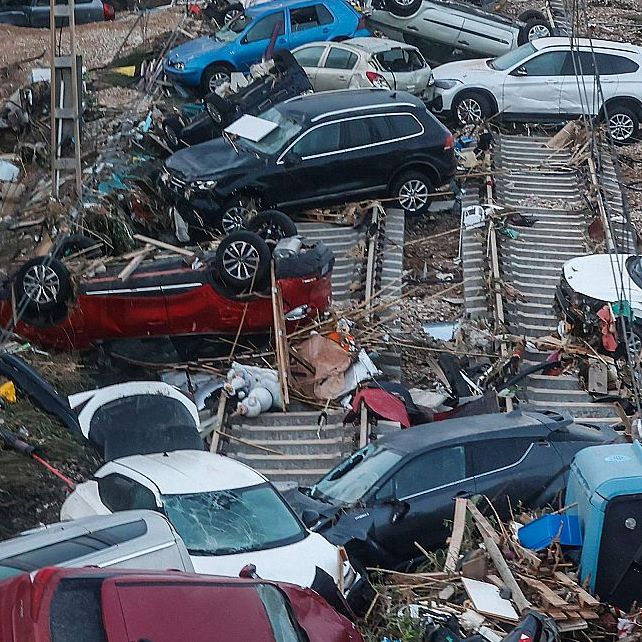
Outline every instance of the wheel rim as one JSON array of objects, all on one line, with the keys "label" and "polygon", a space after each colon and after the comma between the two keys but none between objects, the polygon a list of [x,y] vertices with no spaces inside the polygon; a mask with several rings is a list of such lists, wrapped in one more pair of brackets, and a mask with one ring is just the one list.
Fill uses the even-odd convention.
[{"label": "wheel rim", "polygon": [[223,231],[227,234],[240,229],[243,229],[249,213],[249,208],[242,204],[239,204],[226,210],[222,218],[222,225]]},{"label": "wheel rim", "polygon": [[275,223],[270,223],[266,222],[257,228],[256,233],[269,245],[276,245],[279,241],[287,236],[285,230],[279,225]]},{"label": "wheel rim", "polygon": [[218,87],[224,83],[230,81],[230,76],[227,72],[221,71],[213,74],[209,79],[208,85],[210,92],[215,91],[217,87]]},{"label": "wheel rim", "polygon": [[256,248],[248,242],[239,240],[232,243],[225,250],[223,256],[223,266],[225,270],[229,275],[238,280],[245,281],[253,277],[257,272],[260,260],[259,254]]},{"label": "wheel rim", "polygon": [[227,24],[238,17],[242,14],[242,11],[238,9],[234,9],[227,12],[226,12],[224,20],[225,24]]},{"label": "wheel rim", "polygon": [[60,281],[58,276],[54,270],[49,266],[40,264],[31,266],[25,273],[23,280],[23,289],[26,296],[32,301],[39,305],[56,302],[60,288]]},{"label": "wheel rim", "polygon": [[413,0],[394,0],[397,5],[405,7],[409,6],[415,1]]},{"label": "wheel rim", "polygon": [[171,146],[178,146],[179,141],[178,136],[174,129],[171,127],[166,127],[165,130],[166,137]]},{"label": "wheel rim", "polygon": [[541,38],[549,37],[551,35],[550,30],[547,26],[543,25],[535,25],[528,31],[528,40],[530,41],[535,40]]},{"label": "wheel rim", "polygon": [[620,113],[611,116],[609,120],[609,126],[613,139],[617,141],[623,141],[627,140],[633,136],[635,128],[635,125],[632,118],[626,114]]},{"label": "wheel rim", "polygon": [[473,98],[466,98],[461,101],[457,107],[457,116],[460,122],[465,124],[468,123],[478,122],[482,120],[483,115],[481,106],[479,102]]},{"label": "wheel rim", "polygon": [[213,121],[219,124],[222,122],[222,118],[220,113],[219,111],[215,106],[208,103],[207,106],[207,110],[209,114]]},{"label": "wheel rim", "polygon": [[637,359],[642,351],[642,339],[638,335],[633,332],[628,332],[626,341],[628,353],[631,359]]},{"label": "wheel rim", "polygon": [[408,212],[416,212],[420,210],[427,204],[429,191],[427,185],[422,181],[417,179],[413,179],[403,183],[399,190],[398,199],[401,207]]}]

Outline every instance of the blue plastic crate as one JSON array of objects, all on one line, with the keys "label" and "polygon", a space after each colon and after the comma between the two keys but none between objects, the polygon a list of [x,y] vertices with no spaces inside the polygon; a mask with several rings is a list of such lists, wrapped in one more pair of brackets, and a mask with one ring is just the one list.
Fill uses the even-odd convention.
[{"label": "blue plastic crate", "polygon": [[540,550],[549,546],[554,538],[559,537],[560,544],[573,547],[581,547],[583,540],[578,518],[574,515],[545,515],[521,527],[518,532],[519,541],[524,547],[535,550]]}]

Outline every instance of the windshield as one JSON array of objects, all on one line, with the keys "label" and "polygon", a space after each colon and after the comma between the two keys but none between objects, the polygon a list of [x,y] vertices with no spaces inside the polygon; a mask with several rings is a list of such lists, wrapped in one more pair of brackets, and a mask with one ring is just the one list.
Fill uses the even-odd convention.
[{"label": "windshield", "polygon": [[215,491],[199,493],[163,496],[162,500],[166,514],[184,541],[191,555],[223,555],[262,550],[293,543],[305,539],[306,531],[276,491],[268,483],[239,489]]},{"label": "windshield", "polygon": [[493,69],[501,71],[504,71],[523,61],[538,50],[529,42],[503,55],[488,61],[488,66]]},{"label": "windshield", "polygon": [[387,472],[393,468],[402,457],[399,453],[389,450],[384,450],[373,443],[358,451],[331,471],[314,486],[311,492],[311,496],[335,501],[347,505],[352,504],[361,499]]},{"label": "windshield", "polygon": [[277,153],[296,137],[302,129],[302,125],[291,118],[287,118],[284,114],[275,107],[260,115],[261,119],[271,121],[279,126],[259,141],[255,142],[244,138],[239,138],[238,141],[241,147],[266,155],[273,155]]},{"label": "windshield", "polygon": [[235,40],[238,35],[246,29],[252,21],[252,17],[244,14],[242,14],[231,21],[217,32],[213,34],[215,38],[225,42],[229,42]]}]

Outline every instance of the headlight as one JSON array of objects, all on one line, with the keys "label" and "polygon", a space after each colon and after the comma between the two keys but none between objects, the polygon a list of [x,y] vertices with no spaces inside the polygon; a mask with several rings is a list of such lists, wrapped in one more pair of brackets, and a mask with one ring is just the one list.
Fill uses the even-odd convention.
[{"label": "headlight", "polygon": [[218,181],[216,180],[206,180],[204,181],[195,181],[190,184],[190,189],[200,191],[205,191],[213,189],[217,185]]},{"label": "headlight", "polygon": [[183,70],[185,67],[185,63],[181,61],[170,61],[169,64],[171,66],[177,70]]},{"label": "headlight", "polygon": [[454,79],[443,79],[434,81],[435,86],[436,88],[448,90],[453,88],[459,84],[463,84],[462,81]]}]

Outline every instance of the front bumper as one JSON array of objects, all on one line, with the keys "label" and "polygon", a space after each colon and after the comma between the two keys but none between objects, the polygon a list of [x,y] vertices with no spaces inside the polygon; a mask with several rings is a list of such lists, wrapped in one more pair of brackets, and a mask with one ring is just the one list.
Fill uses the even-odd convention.
[{"label": "front bumper", "polygon": [[190,87],[197,87],[200,85],[201,75],[201,70],[190,68],[178,69],[170,64],[165,60],[163,64],[163,70],[168,80],[172,82]]}]

